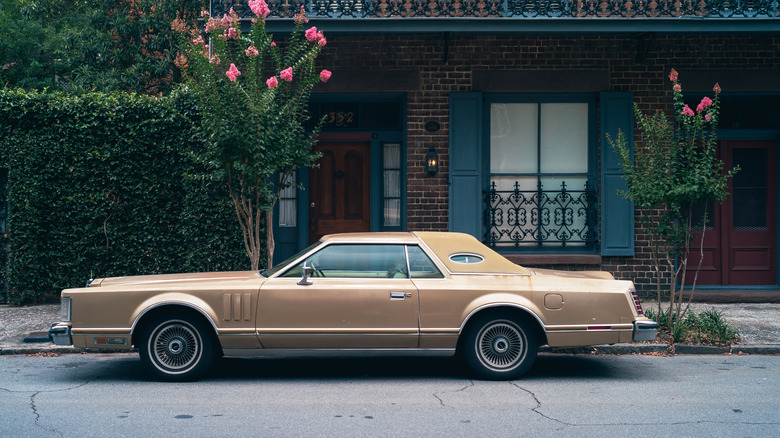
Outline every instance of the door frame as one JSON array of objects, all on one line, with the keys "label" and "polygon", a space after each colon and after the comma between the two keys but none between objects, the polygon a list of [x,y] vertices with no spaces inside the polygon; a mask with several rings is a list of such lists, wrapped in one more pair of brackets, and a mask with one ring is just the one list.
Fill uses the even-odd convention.
[{"label": "door frame", "polygon": [[[750,130],[728,129],[722,129],[718,131],[718,140],[735,141],[765,141],[774,142],[775,146],[775,161],[773,170],[775,173],[775,190],[777,201],[780,201],[780,130]],[[777,276],[775,280],[775,285],[756,286],[720,285],[708,285],[696,286],[700,289],[762,289],[776,287],[780,284],[780,202],[776,202],[775,217],[776,236],[775,243],[777,253],[776,262]]]},{"label": "door frame", "polygon": [[[400,104],[400,115],[401,125],[398,129],[388,130],[372,130],[370,126],[355,130],[329,130],[325,127],[318,136],[319,140],[338,141],[369,141],[370,173],[369,179],[370,187],[370,231],[403,231],[407,229],[407,128],[406,93],[351,93],[347,94],[313,94],[310,102],[383,102]],[[300,168],[297,172],[297,182],[306,189],[297,191],[297,227],[280,228],[278,224],[278,202],[274,209],[274,234],[276,242],[275,261],[281,261],[290,255],[308,246],[309,230],[309,185],[310,181],[308,168]],[[383,213],[383,169],[382,146],[387,143],[401,143],[401,174],[400,178],[401,208],[401,224],[396,227],[386,227],[382,225]]]}]

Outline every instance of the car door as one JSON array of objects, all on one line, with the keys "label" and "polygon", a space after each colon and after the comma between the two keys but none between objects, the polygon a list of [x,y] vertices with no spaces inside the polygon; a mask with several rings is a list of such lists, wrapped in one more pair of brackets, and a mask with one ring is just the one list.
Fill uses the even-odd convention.
[{"label": "car door", "polygon": [[[264,348],[310,349],[397,348],[413,348],[418,346],[419,338],[418,307],[418,292],[409,277],[404,245],[376,244],[329,244],[297,265],[264,282],[259,294],[257,317],[257,333]],[[302,279],[304,267],[311,269],[311,276]]]}]

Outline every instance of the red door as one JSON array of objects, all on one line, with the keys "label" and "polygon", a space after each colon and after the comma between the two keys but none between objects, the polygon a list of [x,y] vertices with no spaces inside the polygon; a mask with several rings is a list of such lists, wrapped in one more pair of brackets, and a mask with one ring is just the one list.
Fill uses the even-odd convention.
[{"label": "red door", "polygon": [[324,235],[345,232],[359,232],[370,231],[370,197],[369,163],[370,143],[350,141],[320,141],[315,148],[322,153],[318,168],[312,168],[310,181],[311,201],[309,214],[310,224],[309,236],[310,242],[314,242]]},{"label": "red door", "polygon": [[[728,170],[737,165],[741,169],[729,184],[730,195],[724,203],[708,209],[713,220],[704,235],[703,249],[704,257],[697,284],[708,285],[777,285],[777,278],[775,146],[773,142],[757,141],[720,141],[721,156]],[[699,241],[694,243],[689,261],[689,281],[699,259]]]}]

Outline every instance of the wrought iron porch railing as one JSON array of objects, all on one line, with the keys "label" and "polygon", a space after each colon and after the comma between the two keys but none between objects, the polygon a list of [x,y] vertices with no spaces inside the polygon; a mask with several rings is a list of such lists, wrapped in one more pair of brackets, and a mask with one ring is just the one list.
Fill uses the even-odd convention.
[{"label": "wrought iron porch railing", "polygon": [[[267,0],[271,12],[267,18],[288,18],[294,16],[303,5],[309,18],[335,18],[339,19],[360,18],[406,18],[421,17],[425,18],[472,17],[513,18],[645,18],[668,17],[734,18],[779,17],[778,0]],[[240,17],[253,17],[246,0],[211,0],[211,16],[222,16],[232,8]]]},{"label": "wrought iron porch railing", "polygon": [[586,184],[583,190],[569,190],[565,181],[561,183],[561,189],[556,191],[542,190],[540,181],[536,191],[523,191],[516,180],[513,190],[498,190],[495,182],[491,183],[490,190],[484,193],[484,217],[485,231],[484,242],[491,247],[511,248],[532,247],[555,247],[578,246],[591,248],[597,243],[598,203],[597,191]]}]

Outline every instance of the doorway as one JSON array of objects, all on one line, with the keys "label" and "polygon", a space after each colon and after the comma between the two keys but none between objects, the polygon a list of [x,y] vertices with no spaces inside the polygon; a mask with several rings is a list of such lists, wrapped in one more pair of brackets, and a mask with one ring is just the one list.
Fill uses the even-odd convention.
[{"label": "doorway", "polygon": [[708,207],[708,214],[712,219],[706,228],[703,241],[695,241],[692,247],[690,262],[694,267],[688,270],[689,278],[698,261],[696,252],[701,242],[704,257],[698,279],[698,285],[777,285],[776,179],[775,164],[775,142],[732,140],[719,142],[721,158],[727,170],[739,165],[740,170],[729,183],[729,196],[723,204]]},{"label": "doorway", "polygon": [[370,232],[370,141],[320,141],[315,149],[323,155],[318,161],[319,167],[310,170],[309,242],[314,242],[327,234],[350,232]]}]

